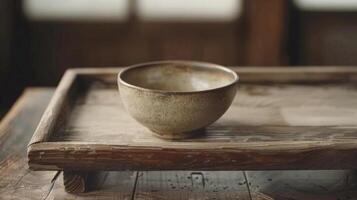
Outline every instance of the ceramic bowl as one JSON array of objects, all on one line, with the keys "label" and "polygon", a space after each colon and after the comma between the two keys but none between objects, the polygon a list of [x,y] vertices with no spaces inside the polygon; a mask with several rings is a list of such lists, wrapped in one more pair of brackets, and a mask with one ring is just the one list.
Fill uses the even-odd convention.
[{"label": "ceramic bowl", "polygon": [[237,88],[238,76],[235,72],[225,67],[219,65],[208,63],[188,61],[158,61],[131,66],[122,70],[118,76],[118,84],[121,98],[125,108],[130,115],[140,123],[162,138],[171,139],[180,139],[194,136],[201,129],[211,124],[221,117],[230,106],[235,96]]}]

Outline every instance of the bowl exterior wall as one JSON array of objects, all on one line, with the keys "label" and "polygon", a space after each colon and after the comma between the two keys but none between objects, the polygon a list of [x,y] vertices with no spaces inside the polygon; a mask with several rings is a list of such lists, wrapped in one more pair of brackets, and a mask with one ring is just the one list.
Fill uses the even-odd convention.
[{"label": "bowl exterior wall", "polygon": [[188,93],[170,93],[145,91],[135,88],[130,87],[119,82],[118,85],[121,98],[125,108],[132,117],[140,123],[154,132],[158,133],[162,136],[180,134],[189,132],[203,128],[213,123],[223,115],[230,106],[235,96],[237,89],[237,84],[235,84],[225,87],[208,91]]}]

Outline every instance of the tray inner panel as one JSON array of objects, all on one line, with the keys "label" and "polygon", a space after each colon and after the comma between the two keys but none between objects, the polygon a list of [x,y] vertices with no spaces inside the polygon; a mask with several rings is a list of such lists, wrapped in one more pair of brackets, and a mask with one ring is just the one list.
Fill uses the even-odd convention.
[{"label": "tray inner panel", "polygon": [[116,84],[102,83],[98,80],[92,80],[84,91],[79,92],[74,102],[74,106],[66,124],[59,133],[54,134],[50,141],[63,141],[80,142],[99,144],[124,145],[145,145],[152,144],[183,145],[194,142],[206,143],[215,142],[229,142],[234,143],[261,142],[308,141],[357,139],[357,87],[350,84],[330,84],[318,85],[278,84],[273,85],[253,84],[240,84],[236,97],[232,105],[222,118],[207,128],[203,134],[191,139],[172,142],[153,137],[151,132],[130,117],[123,107]]}]

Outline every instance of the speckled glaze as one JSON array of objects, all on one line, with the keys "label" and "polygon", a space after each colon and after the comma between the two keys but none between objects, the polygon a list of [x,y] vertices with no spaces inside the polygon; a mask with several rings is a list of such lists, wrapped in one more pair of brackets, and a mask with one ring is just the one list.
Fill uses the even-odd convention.
[{"label": "speckled glaze", "polygon": [[118,84],[121,97],[124,106],[131,116],[158,136],[167,139],[180,139],[194,136],[201,129],[209,125],[214,122],[222,116],[230,106],[235,96],[237,88],[238,76],[234,71],[219,65],[208,63],[188,61],[160,61],[135,65],[127,68],[120,72],[118,76]]}]

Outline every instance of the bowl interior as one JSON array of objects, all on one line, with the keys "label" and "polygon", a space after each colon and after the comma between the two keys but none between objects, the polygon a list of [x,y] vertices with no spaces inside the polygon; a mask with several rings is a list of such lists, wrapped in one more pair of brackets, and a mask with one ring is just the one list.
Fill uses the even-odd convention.
[{"label": "bowl interior", "polygon": [[122,72],[120,76],[121,80],[131,85],[148,89],[165,91],[176,92],[187,92],[207,90],[222,87],[232,83],[236,81],[237,77],[234,72],[222,67],[211,64],[200,64],[178,63],[160,63],[158,64],[150,64],[129,68]]}]

